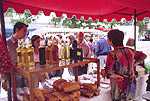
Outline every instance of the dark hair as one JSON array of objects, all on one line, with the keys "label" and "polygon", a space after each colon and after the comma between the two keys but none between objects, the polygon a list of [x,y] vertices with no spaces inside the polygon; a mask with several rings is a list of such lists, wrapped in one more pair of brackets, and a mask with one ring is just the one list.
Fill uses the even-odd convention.
[{"label": "dark hair", "polygon": [[35,36],[32,36],[31,41],[33,48],[34,46],[34,41],[40,38],[41,37],[37,35],[33,35]]},{"label": "dark hair", "polygon": [[89,42],[90,40],[91,44],[93,42],[93,38],[90,38]]},{"label": "dark hair", "polygon": [[108,33],[108,39],[112,41],[113,46],[123,46],[124,34],[123,32],[117,29],[113,29],[115,30],[110,30]]},{"label": "dark hair", "polygon": [[26,25],[26,24],[21,22],[17,22],[14,26],[13,31],[13,33],[16,33],[16,30],[19,29],[19,30],[24,27],[28,27],[28,25]]}]

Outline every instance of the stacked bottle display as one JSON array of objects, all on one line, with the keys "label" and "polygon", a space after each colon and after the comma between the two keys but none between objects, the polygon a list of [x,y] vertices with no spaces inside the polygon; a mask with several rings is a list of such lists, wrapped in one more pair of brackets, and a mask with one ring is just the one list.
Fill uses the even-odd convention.
[{"label": "stacked bottle display", "polygon": [[68,44],[64,43],[62,43],[60,51],[60,56],[61,60],[70,60],[70,48]]},{"label": "stacked bottle display", "polygon": [[[68,43],[67,42],[63,42],[59,44],[51,42],[49,45],[48,43],[46,47],[46,45],[42,45],[42,47],[42,49],[41,49],[41,45],[39,48],[39,59],[41,57],[43,57],[43,53],[44,54],[44,58],[38,60],[42,61],[46,61],[47,62],[42,62],[42,65],[47,64],[58,64],[59,62],[59,60],[65,60],[70,61],[70,57],[71,55],[70,51],[71,49]],[[29,68],[34,66],[35,65],[34,60],[34,50],[31,44],[31,42],[28,43],[30,44],[26,45],[25,43],[19,44],[17,50],[16,49],[17,53],[17,66],[19,67],[23,67],[27,68],[25,67]],[[40,49],[42,50],[40,52]],[[32,40],[28,40],[30,41]],[[40,56],[41,54],[42,56]],[[43,48],[44,50],[43,49],[42,51]]]},{"label": "stacked bottle display", "polygon": [[16,48],[17,54],[17,66],[19,67],[23,67],[27,69],[33,67],[34,65],[33,51],[34,52],[32,45],[30,43],[27,47],[27,45],[23,43],[23,45],[20,45],[19,43],[17,50]]}]

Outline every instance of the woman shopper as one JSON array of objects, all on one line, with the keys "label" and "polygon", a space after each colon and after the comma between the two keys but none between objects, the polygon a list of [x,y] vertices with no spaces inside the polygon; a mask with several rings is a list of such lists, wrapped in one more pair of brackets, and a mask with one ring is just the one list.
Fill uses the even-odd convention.
[{"label": "woman shopper", "polygon": [[[110,79],[111,83],[111,90],[112,100],[115,101],[128,101],[128,100],[133,98],[134,96],[136,84],[135,78],[134,59],[134,52],[130,48],[124,47],[123,42],[124,37],[124,33],[122,31],[118,30],[115,29],[108,32],[108,42],[113,46],[114,50],[110,52],[109,53],[107,58],[105,72]],[[104,74],[103,72],[102,74]]]},{"label": "woman shopper", "polygon": [[40,40],[40,36],[36,35],[35,35],[33,36],[32,36],[31,40],[33,48],[34,48],[34,57],[35,67],[38,67],[36,68],[40,67],[40,63],[39,54]]}]

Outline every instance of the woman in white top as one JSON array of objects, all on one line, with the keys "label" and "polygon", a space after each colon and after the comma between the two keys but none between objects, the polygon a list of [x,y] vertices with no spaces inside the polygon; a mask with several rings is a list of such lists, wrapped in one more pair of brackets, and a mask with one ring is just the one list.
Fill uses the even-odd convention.
[{"label": "woman in white top", "polygon": [[39,54],[40,40],[40,36],[36,35],[35,35],[33,36],[32,36],[31,40],[33,48],[34,48],[34,57],[35,67],[39,67],[40,66],[39,62],[40,64]]}]

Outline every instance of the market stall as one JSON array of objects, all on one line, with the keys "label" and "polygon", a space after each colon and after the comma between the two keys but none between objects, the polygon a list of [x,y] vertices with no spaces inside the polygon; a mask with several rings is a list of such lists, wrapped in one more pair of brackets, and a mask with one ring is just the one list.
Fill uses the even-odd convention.
[{"label": "market stall", "polygon": [[55,0],[57,1],[45,0],[41,1],[33,0],[28,1],[24,0],[20,1],[21,0],[1,0],[0,3],[0,12],[1,28],[1,32],[2,30],[4,40],[6,39],[5,36],[5,30],[4,15],[4,11],[6,11],[8,7],[11,7],[15,9],[16,11],[21,13],[22,12],[26,9],[29,9],[32,13],[33,14],[37,14],[38,11],[41,10],[47,15],[51,12],[53,11],[56,12],[57,16],[59,16],[63,13],[66,13],[70,18],[72,15],[76,15],[78,19],[79,18],[83,15],[86,20],[89,16],[92,17],[94,19],[98,19],[102,20],[106,18],[107,19],[110,21],[112,18],[116,18],[118,20],[122,19],[120,18],[125,18],[128,20],[132,18],[133,15],[134,17],[134,29],[135,41],[136,39],[136,19],[140,19],[146,16],[150,17],[150,9],[149,5],[150,1],[146,1],[140,0],[136,1],[128,0],[119,1],[121,0],[104,0],[98,1],[100,0],[88,1],[85,4],[85,2],[80,0],[72,1],[61,1]]},{"label": "market stall", "polygon": [[[33,90],[35,88],[34,86],[35,82],[35,78],[32,77],[35,75],[37,76],[42,74],[45,73],[49,73],[53,72],[57,70],[61,70],[65,68],[76,68],[83,65],[93,62],[97,64],[97,78],[96,76],[97,80],[93,83],[97,85],[97,89],[99,89],[100,83],[100,74],[99,69],[100,71],[98,59],[90,58],[92,59],[86,59],[83,61],[77,62],[79,63],[72,64],[68,63],[70,64],[65,64],[61,66],[56,66],[42,65],[42,68],[36,69],[38,68],[30,67],[25,68],[27,69],[19,68],[18,66],[18,69],[16,73],[17,74],[22,75],[27,79],[28,83],[28,85],[30,92],[29,97],[30,95],[30,101],[33,101],[34,97]],[[82,83],[78,77],[79,76],[75,75],[75,80],[72,81],[75,81],[82,84]],[[51,87],[49,88],[47,88],[47,90],[52,89]],[[82,68],[81,66],[79,69]],[[51,86],[53,85],[48,85]],[[50,81],[49,83],[51,83]]]}]

